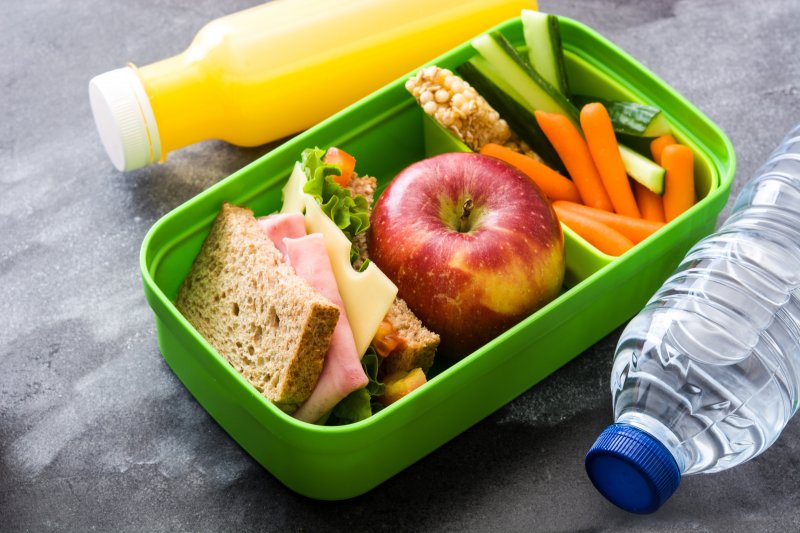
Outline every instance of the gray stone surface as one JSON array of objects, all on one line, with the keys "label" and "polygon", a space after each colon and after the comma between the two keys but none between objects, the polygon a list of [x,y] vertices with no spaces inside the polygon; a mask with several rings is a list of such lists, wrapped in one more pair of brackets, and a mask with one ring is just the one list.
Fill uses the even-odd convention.
[{"label": "gray stone surface", "polygon": [[[93,127],[85,86],[91,76],[131,61],[143,64],[180,52],[203,22],[255,2],[61,1],[5,2],[0,20],[0,76],[3,114],[0,123],[0,366],[0,529],[14,531],[81,530],[351,530],[736,531],[800,530],[800,493],[797,489],[800,426],[792,421],[776,444],[758,459],[725,473],[686,478],[676,495],[658,514],[643,517],[627,514],[610,505],[592,488],[583,471],[582,456],[611,417],[608,377],[618,329],[557,373],[443,447],[362,497],[339,503],[317,502],[295,495],[259,466],[207,415],[166,366],[157,349],[153,319],[140,288],[138,250],[146,231],[161,215],[272,148],[242,149],[211,141],[171,154],[168,163],[128,174],[117,173],[106,158]],[[738,154],[735,193],[800,115],[799,5],[795,0],[751,1],[542,1],[541,9],[582,20],[625,49],[678,90],[727,132]]]}]

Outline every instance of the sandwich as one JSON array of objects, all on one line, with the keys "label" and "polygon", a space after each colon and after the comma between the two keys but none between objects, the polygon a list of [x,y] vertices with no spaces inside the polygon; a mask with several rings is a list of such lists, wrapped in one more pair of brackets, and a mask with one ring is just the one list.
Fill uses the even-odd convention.
[{"label": "sandwich", "polygon": [[288,414],[309,423],[347,424],[366,418],[398,397],[387,390],[413,374],[417,385],[432,365],[440,337],[426,328],[397,295],[396,287],[370,259],[364,233],[369,226],[369,216],[376,188],[375,178],[356,175],[352,156],[334,148],[324,151],[316,148],[304,151],[283,191],[283,204],[281,212],[257,218],[250,209],[224,203],[176,297],[175,306],[216,351],[269,401]]}]

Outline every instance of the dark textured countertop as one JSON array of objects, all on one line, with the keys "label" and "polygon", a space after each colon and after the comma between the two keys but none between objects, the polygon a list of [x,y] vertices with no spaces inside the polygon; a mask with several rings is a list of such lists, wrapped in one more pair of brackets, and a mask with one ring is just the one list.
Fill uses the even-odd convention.
[{"label": "dark textured countertop", "polygon": [[[3,7],[0,53],[3,111],[0,127],[0,286],[0,529],[15,531],[81,530],[316,530],[787,531],[800,529],[800,492],[797,488],[800,426],[792,421],[780,439],[763,456],[727,472],[686,478],[675,496],[656,515],[635,516],[616,509],[596,492],[583,472],[582,457],[612,415],[608,379],[618,329],[559,371],[468,431],[362,497],[343,502],[317,502],[294,494],[258,465],[209,417],[168,368],[158,351],[153,318],[141,288],[137,253],[145,233],[160,216],[272,148],[242,149],[211,141],[171,154],[168,163],[125,174],[114,171],[100,144],[89,109],[86,87],[91,76],[133,61],[143,65],[181,51],[204,22],[255,2],[107,2],[84,0],[73,2],[13,2]],[[739,160],[734,195],[790,127],[800,120],[800,61],[795,50],[800,44],[800,5],[795,1],[604,1],[541,2],[541,9],[581,20],[623,48],[682,93],[730,136]]]}]

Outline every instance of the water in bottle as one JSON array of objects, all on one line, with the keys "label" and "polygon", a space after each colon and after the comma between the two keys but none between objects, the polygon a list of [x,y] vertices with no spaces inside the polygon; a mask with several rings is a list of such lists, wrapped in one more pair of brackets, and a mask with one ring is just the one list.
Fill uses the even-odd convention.
[{"label": "water in bottle", "polygon": [[639,314],[625,328],[618,344],[611,379],[615,422],[602,433],[586,457],[586,469],[592,482],[610,501],[629,511],[644,513],[656,511],[676,489],[682,475],[720,471],[749,460],[771,446],[797,408],[800,389],[800,126],[793,129],[739,195],[729,218],[717,232],[698,242]]}]

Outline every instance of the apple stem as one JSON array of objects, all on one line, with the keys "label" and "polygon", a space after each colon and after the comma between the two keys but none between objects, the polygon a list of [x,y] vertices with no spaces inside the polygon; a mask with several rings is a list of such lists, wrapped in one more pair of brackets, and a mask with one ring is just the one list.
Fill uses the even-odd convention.
[{"label": "apple stem", "polygon": [[462,206],[462,211],[461,216],[459,222],[459,232],[467,232],[469,229],[469,217],[472,210],[474,206],[474,202],[471,198],[467,198],[464,202]]}]

